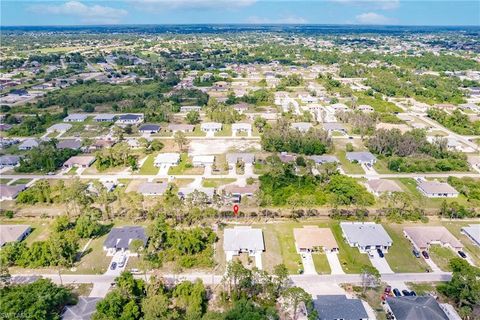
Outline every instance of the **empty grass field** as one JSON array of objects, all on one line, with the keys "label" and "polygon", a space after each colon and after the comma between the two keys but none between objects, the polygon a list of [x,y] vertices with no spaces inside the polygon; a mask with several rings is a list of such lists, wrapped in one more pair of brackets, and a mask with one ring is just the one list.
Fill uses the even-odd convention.
[{"label": "empty grass field", "polygon": [[152,154],[152,155],[147,156],[147,158],[143,164],[139,171],[140,174],[145,175],[156,175],[158,172],[158,167],[154,166],[155,155]]},{"label": "empty grass field", "polygon": [[449,248],[443,247],[439,245],[431,245],[429,251],[430,258],[433,260],[442,271],[452,271],[449,265],[449,261],[454,258],[459,257]]},{"label": "empty grass field", "polygon": [[202,182],[203,187],[208,188],[217,188],[221,186],[235,182],[237,180],[234,178],[213,178],[209,179],[204,179]]},{"label": "empty grass field", "polygon": [[361,166],[357,163],[353,163],[346,159],[346,152],[344,151],[339,151],[335,154],[341,163],[341,166],[345,172],[345,173],[354,174],[363,174],[365,173]]},{"label": "empty grass field", "polygon": [[338,257],[345,273],[360,273],[364,265],[372,266],[368,258],[367,254],[361,254],[357,248],[351,247],[346,243],[342,236],[342,231],[340,225],[337,223],[333,223],[331,227],[332,231],[334,235],[339,248],[339,252]]},{"label": "empty grass field", "polygon": [[180,163],[176,166],[170,167],[168,173],[170,175],[201,175],[205,172],[203,167],[193,167],[193,165],[191,161],[186,153],[182,153],[181,156]]},{"label": "empty grass field", "polygon": [[316,254],[312,254],[312,256],[316,271],[319,274],[329,274],[331,273],[331,269],[327,258],[325,254],[321,253],[314,253]]}]

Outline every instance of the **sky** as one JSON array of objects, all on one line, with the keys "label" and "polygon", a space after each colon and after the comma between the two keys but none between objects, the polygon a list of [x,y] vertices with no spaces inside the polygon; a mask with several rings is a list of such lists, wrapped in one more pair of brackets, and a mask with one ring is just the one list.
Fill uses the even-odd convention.
[{"label": "sky", "polygon": [[201,23],[274,24],[356,24],[379,25],[440,25],[444,26],[455,25],[469,25],[480,26],[480,0],[329,0],[156,0],[49,0],[0,0],[1,18],[0,25],[5,26],[74,25],[117,24],[196,24]]}]

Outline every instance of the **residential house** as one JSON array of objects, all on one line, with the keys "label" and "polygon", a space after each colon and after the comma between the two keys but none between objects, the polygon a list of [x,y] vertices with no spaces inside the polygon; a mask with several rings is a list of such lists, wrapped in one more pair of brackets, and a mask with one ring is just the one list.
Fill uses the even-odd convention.
[{"label": "residential house", "polygon": [[461,230],[461,232],[471,239],[473,243],[477,245],[478,246],[480,246],[480,224],[471,224],[471,225],[463,227]]},{"label": "residential house", "polygon": [[148,239],[147,235],[144,228],[139,226],[126,226],[124,227],[118,227],[112,228],[103,244],[103,250],[108,252],[106,254],[113,254],[118,251],[124,252],[129,250],[130,243],[134,240],[138,240],[142,241],[144,247],[146,246]]},{"label": "residential house", "polygon": [[70,149],[77,150],[81,148],[82,146],[82,141],[78,139],[62,139],[64,140],[60,140],[57,144],[57,149]]},{"label": "residential house", "polygon": [[301,132],[306,132],[310,130],[313,126],[312,123],[304,122],[298,122],[296,123],[292,123],[291,126],[292,128],[297,130]]},{"label": "residential house", "polygon": [[244,132],[248,134],[250,137],[252,130],[252,125],[248,123],[233,123],[231,126],[232,131],[233,135],[236,135],[237,133]]},{"label": "residential house", "polygon": [[3,247],[5,244],[13,242],[18,242],[24,240],[30,233],[32,229],[29,225],[22,225],[9,224],[5,225],[0,225],[0,247]]},{"label": "residential house", "polygon": [[311,155],[313,156],[308,156],[308,160],[309,159],[313,160],[316,164],[333,163],[339,163],[339,161],[337,157],[332,155]]},{"label": "residential house", "polygon": [[385,230],[382,225],[371,222],[341,222],[340,224],[343,236],[347,242],[352,247],[358,247],[360,252],[365,253],[373,250],[380,249],[383,251],[387,251],[393,245],[393,241]]},{"label": "residential house", "polygon": [[23,141],[18,147],[19,150],[30,150],[39,146],[40,142],[35,139],[27,139]]},{"label": "residential house", "polygon": [[360,299],[349,298],[345,295],[320,295],[314,301],[314,306],[318,314],[318,319],[321,320],[371,320],[376,319],[370,317],[365,309],[364,305]]},{"label": "residential house", "polygon": [[464,249],[462,243],[453,236],[445,227],[441,226],[422,226],[420,227],[405,227],[403,230],[405,237],[411,241],[415,248],[416,248],[420,251],[427,250],[429,249],[430,245],[435,244],[440,244],[438,245],[449,247],[455,251]]},{"label": "residential house", "polygon": [[231,166],[235,166],[238,162],[242,162],[245,164],[253,164],[253,163],[255,159],[255,155],[252,153],[227,153],[226,156],[226,160],[230,167]]},{"label": "residential house", "polygon": [[185,113],[187,113],[193,111],[200,112],[202,108],[201,106],[181,106],[180,108],[180,112]]},{"label": "residential house", "polygon": [[20,161],[20,157],[19,156],[11,155],[2,155],[4,156],[0,156],[0,168],[11,167],[17,166],[18,165]]},{"label": "residential house", "polygon": [[152,134],[157,133],[159,132],[161,128],[160,125],[152,124],[144,124],[139,127],[139,132],[143,133],[144,134]]},{"label": "residential house", "polygon": [[369,113],[374,111],[374,108],[369,105],[360,105],[356,107],[356,111],[357,110],[364,112]]},{"label": "residential house", "polygon": [[247,111],[248,111],[249,107],[250,106],[246,103],[237,103],[239,104],[235,104],[232,106],[234,110],[235,110],[241,114],[242,114]]},{"label": "residential house", "polygon": [[70,168],[74,167],[87,168],[95,161],[95,156],[91,156],[85,155],[83,156],[74,156],[68,159],[63,165],[64,168]]},{"label": "residential house", "polygon": [[180,154],[178,153],[162,153],[158,154],[154,161],[154,165],[157,167],[175,166],[176,165],[180,162]]},{"label": "residential house", "polygon": [[74,305],[66,306],[63,312],[61,319],[64,320],[90,320],[96,312],[96,304],[103,299],[99,297],[94,297],[78,296],[78,302]]},{"label": "residential house", "polygon": [[97,122],[113,122],[117,119],[117,115],[113,114],[98,114],[92,119]]},{"label": "residential house", "polygon": [[357,162],[361,164],[371,165],[375,164],[376,160],[376,158],[372,153],[368,152],[346,152],[346,157],[349,161],[353,162]]},{"label": "residential house", "polygon": [[183,133],[189,132],[193,132],[195,128],[195,126],[194,125],[186,124],[170,124],[167,126],[167,130],[174,133],[177,132],[185,132]]},{"label": "residential house", "polygon": [[134,125],[142,123],[144,121],[144,117],[143,114],[123,114],[125,115],[120,115],[117,120],[116,123],[120,125]]},{"label": "residential house", "polygon": [[63,122],[82,122],[86,120],[88,116],[85,114],[71,114],[69,115],[63,119]]},{"label": "residential house", "polygon": [[224,235],[223,248],[227,256],[231,256],[238,255],[241,253],[247,253],[251,256],[255,256],[255,255],[265,251],[264,239],[263,238],[263,233],[261,229],[254,228],[247,226],[235,226],[237,227],[224,229]]},{"label": "residential house", "polygon": [[343,124],[335,122],[324,122],[326,123],[322,123],[323,129],[329,133],[336,132],[343,133],[341,134],[346,134],[347,132],[347,130]]},{"label": "residential house", "polygon": [[387,297],[384,306],[390,319],[399,320],[450,320],[435,298],[431,296],[402,296],[398,297]]},{"label": "residential house", "polygon": [[365,184],[368,191],[372,193],[377,197],[384,193],[400,192],[404,192],[401,188],[395,181],[387,179],[370,179],[372,180],[368,180]]},{"label": "residential house", "polygon": [[202,167],[209,166],[213,165],[213,164],[215,160],[215,156],[213,155],[194,155],[192,159],[193,166],[198,167]]},{"label": "residential house", "polygon": [[201,129],[202,131],[207,133],[210,132],[217,132],[222,130],[222,123],[212,122],[206,122],[201,124]]},{"label": "residential house", "polygon": [[4,184],[0,185],[0,201],[9,200],[14,200],[18,195],[21,192],[27,188],[26,185],[22,184],[16,185],[2,185]]},{"label": "residential house", "polygon": [[319,251],[328,252],[338,252],[339,248],[337,243],[330,228],[320,228],[316,226],[311,225],[301,228],[296,228],[293,230],[295,241],[296,248],[298,253],[307,252],[315,252]]},{"label": "residential house", "polygon": [[418,183],[417,188],[419,190],[427,197],[432,198],[454,198],[459,196],[459,192],[447,183],[435,181],[422,181]]},{"label": "residential house", "polygon": [[145,196],[159,196],[164,194],[167,189],[168,185],[168,184],[164,182],[160,183],[152,182],[144,182],[138,186],[137,192]]},{"label": "residential house", "polygon": [[72,128],[72,126],[71,124],[63,123],[59,123],[53,125],[46,129],[47,133],[51,133],[55,132],[62,133],[66,132]]}]

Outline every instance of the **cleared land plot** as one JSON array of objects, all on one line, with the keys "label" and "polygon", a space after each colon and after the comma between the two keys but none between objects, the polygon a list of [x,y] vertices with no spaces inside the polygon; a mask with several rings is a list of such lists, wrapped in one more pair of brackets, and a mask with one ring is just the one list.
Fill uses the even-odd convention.
[{"label": "cleared land plot", "polygon": [[222,129],[221,131],[215,133],[215,136],[232,136],[231,124],[223,124]]},{"label": "cleared land plot", "polygon": [[480,247],[476,246],[468,237],[461,232],[461,228],[475,223],[469,222],[448,222],[446,221],[441,223],[464,245],[464,250],[467,254],[474,261],[475,265],[480,266]]},{"label": "cleared land plot", "polygon": [[181,156],[180,163],[176,166],[170,167],[168,173],[170,175],[201,175],[205,172],[203,167],[193,167],[192,161],[189,158],[187,154],[183,153]]},{"label": "cleared land plot", "polygon": [[237,180],[234,178],[216,178],[212,179],[204,179],[202,182],[203,187],[210,188],[217,188],[221,186],[235,182]]},{"label": "cleared land plot", "polygon": [[151,154],[153,155],[149,155],[145,161],[140,169],[139,174],[146,175],[155,175],[158,173],[159,169],[158,167],[154,166],[155,155]]},{"label": "cleared land plot", "polygon": [[443,271],[452,271],[449,265],[449,261],[454,258],[458,257],[450,248],[439,246],[441,245],[431,245],[429,249],[429,253],[430,257],[437,266]]},{"label": "cleared land plot", "polygon": [[342,231],[339,223],[334,223],[331,227],[333,233],[336,239],[339,248],[339,252],[338,257],[343,269],[347,273],[360,273],[364,265],[371,266],[371,262],[368,258],[367,254],[361,254],[358,248],[350,247],[345,241],[342,236]]},{"label": "cleared land plot", "polygon": [[319,274],[330,274],[331,272],[330,266],[328,262],[328,260],[325,254],[321,253],[314,253],[316,254],[312,254],[312,256],[316,271]]},{"label": "cleared land plot", "polygon": [[103,243],[109,234],[106,234],[101,237],[92,240],[90,244],[86,250],[83,256],[75,267],[76,269],[76,273],[83,274],[100,274],[106,272],[107,269],[111,260],[111,257],[107,257],[105,251],[103,251]]}]

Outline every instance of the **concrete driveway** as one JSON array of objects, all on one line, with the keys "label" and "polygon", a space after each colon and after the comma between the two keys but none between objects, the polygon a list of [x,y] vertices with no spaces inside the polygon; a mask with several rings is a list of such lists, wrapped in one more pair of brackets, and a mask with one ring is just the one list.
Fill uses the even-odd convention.
[{"label": "concrete driveway", "polygon": [[386,259],[380,257],[377,251],[372,251],[373,257],[369,255],[368,255],[370,260],[372,264],[380,273],[381,274],[389,274],[394,273],[392,269],[390,267]]},{"label": "concrete driveway", "polygon": [[314,264],[312,254],[310,253],[300,253],[304,269],[304,274],[317,274]]},{"label": "concrete driveway", "polygon": [[341,264],[338,258],[338,254],[334,252],[326,252],[326,256],[331,270],[331,274],[345,274],[341,266]]},{"label": "concrete driveway", "polygon": [[427,259],[424,258],[422,254],[422,257],[432,270],[434,272],[439,272],[443,271],[434,263],[436,262],[433,262],[431,258]]},{"label": "concrete driveway", "polygon": [[[129,259],[128,255],[125,255],[125,253],[119,252],[118,252],[113,255],[113,256],[106,272],[105,271],[105,275],[112,275],[119,276],[125,269],[128,263],[128,259]],[[127,256],[124,264],[123,267],[119,267],[118,264],[120,260],[121,260],[123,255]],[[111,266],[113,262],[116,262],[117,264],[116,268],[113,270],[112,271]]]}]

